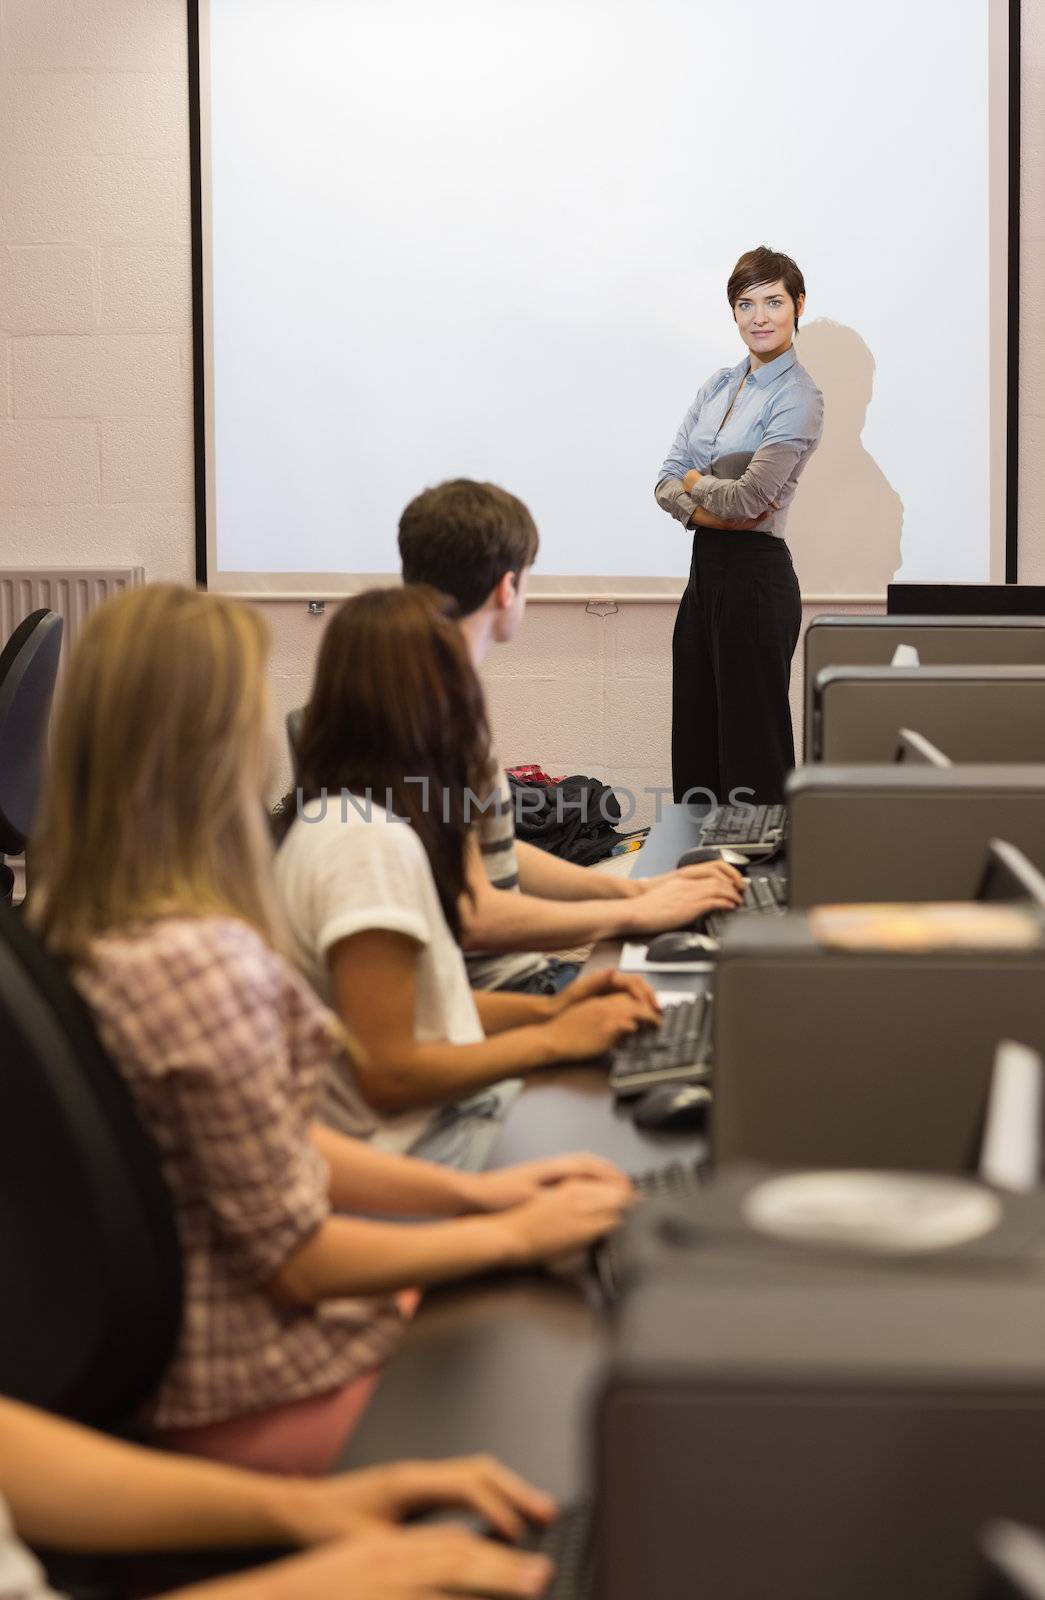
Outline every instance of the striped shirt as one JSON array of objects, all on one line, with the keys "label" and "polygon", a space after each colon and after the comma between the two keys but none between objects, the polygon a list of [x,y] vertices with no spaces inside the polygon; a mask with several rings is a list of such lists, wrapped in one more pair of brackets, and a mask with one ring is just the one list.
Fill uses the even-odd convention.
[{"label": "striped shirt", "polygon": [[379,1364],[390,1351],[402,1324],[389,1298],[337,1298],[303,1310],[277,1302],[267,1288],[274,1274],[330,1215],[329,1170],[308,1134],[322,1082],[341,1052],[336,1021],[301,976],[248,925],[230,916],[174,916],[99,937],[71,976],[93,1013],[101,1040],[130,1088],[139,1116],[158,1149],[162,1172],[173,1202],[183,1259],[184,1305],[177,1347],[145,1420],[160,1429],[210,1424],[340,1388]]},{"label": "striped shirt", "polygon": [[[476,824],[482,860],[491,884],[498,890],[519,892],[520,884],[515,842],[514,806],[507,779],[499,761],[493,756],[497,776],[495,789],[476,810]],[[469,982],[474,989],[494,989],[530,978],[548,966],[547,958],[535,952],[498,952],[465,952]]]}]

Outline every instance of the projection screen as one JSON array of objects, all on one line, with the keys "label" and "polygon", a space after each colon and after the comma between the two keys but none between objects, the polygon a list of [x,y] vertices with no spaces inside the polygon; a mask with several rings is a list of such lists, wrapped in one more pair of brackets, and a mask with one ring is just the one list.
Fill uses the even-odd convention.
[{"label": "projection screen", "polygon": [[397,572],[397,516],[420,488],[459,475],[498,481],[531,505],[543,538],[533,590],[579,597],[678,594],[688,569],[689,535],[654,505],[653,484],[681,417],[706,376],[743,358],[724,284],[739,253],[761,242],[794,256],[805,274],[809,298],[796,350],[825,395],[825,433],[792,508],[787,535],[805,595],[881,596],[892,579],[986,582],[1005,578],[1009,397],[1014,391],[1010,288],[1010,53],[1019,10],[1007,0],[882,0],[858,9],[810,0],[750,0],[742,6],[683,0],[201,0],[192,20],[198,65],[196,216],[198,539],[201,573],[215,589],[324,597]]}]

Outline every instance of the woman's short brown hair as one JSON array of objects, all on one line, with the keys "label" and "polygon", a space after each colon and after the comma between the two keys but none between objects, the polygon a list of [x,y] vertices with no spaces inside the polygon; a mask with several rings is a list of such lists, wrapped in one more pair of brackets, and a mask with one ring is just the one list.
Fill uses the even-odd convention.
[{"label": "woman's short brown hair", "polygon": [[727,283],[728,302],[735,315],[736,302],[748,291],[759,285],[782,281],[795,306],[795,331],[798,332],[798,301],[806,292],[803,274],[793,259],[766,246],[760,246],[745,253],[739,258]]}]

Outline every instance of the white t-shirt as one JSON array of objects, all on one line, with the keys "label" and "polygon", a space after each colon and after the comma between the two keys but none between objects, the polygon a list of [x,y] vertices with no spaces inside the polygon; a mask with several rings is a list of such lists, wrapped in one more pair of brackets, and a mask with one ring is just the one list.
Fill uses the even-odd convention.
[{"label": "white t-shirt", "polygon": [[15,1536],[6,1504],[0,1497],[0,1595],[5,1600],[62,1600],[49,1586],[45,1574],[33,1555]]},{"label": "white t-shirt", "polygon": [[[419,1042],[475,1043],[484,1035],[460,950],[445,920],[424,847],[408,823],[394,820],[382,807],[351,795],[310,802],[295,822],[276,857],[276,878],[290,924],[300,947],[304,969],[320,996],[332,1005],[333,999],[327,956],[333,944],[353,934],[373,929],[404,933],[418,943],[414,1037]],[[437,1112],[420,1109],[382,1120],[373,1142],[387,1149],[406,1150],[425,1132]],[[328,1087],[322,1114],[334,1127],[357,1128],[361,1095],[357,1085],[340,1074]]]}]

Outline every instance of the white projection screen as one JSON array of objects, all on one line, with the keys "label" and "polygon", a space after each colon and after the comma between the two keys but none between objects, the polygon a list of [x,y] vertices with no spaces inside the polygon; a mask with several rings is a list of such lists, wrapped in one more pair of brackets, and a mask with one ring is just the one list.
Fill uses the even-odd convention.
[{"label": "white projection screen", "polygon": [[197,0],[189,13],[198,78],[196,225],[198,532],[201,573],[213,588],[257,594],[333,595],[397,572],[396,527],[402,506],[424,487],[458,475],[497,481],[532,508],[543,538],[533,592],[586,598],[679,594],[688,568],[689,536],[653,502],[658,468],[701,381],[745,355],[725,298],[725,280],[741,251],[764,242],[799,261],[809,294],[797,351],[825,394],[825,433],[791,511],[788,539],[806,596],[882,597],[889,581],[989,582],[1006,578],[1007,484],[1012,504],[1016,453],[1008,445],[1015,354],[1010,297],[1012,118],[1010,79],[1019,9],[1008,0],[878,0],[860,7],[801,0],[321,0]]}]

